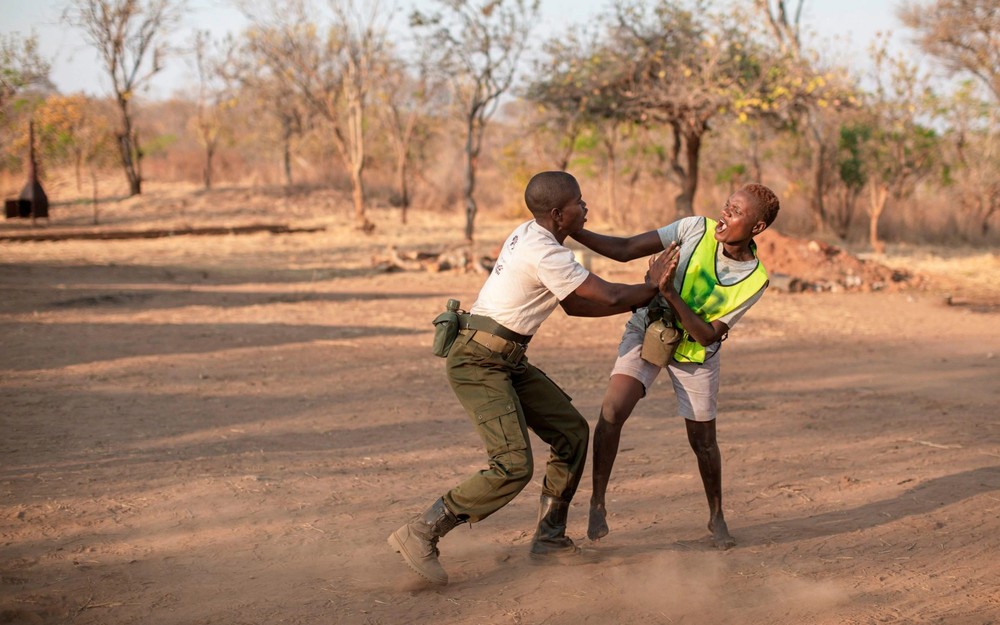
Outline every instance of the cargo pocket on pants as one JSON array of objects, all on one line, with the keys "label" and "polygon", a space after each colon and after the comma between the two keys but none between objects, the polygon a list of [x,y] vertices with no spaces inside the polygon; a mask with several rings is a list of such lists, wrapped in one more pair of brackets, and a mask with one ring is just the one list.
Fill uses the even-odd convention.
[{"label": "cargo pocket on pants", "polygon": [[514,400],[510,398],[502,398],[482,405],[476,409],[474,416],[476,428],[485,446],[490,457],[495,457],[508,452],[526,450],[527,442],[521,429]]}]

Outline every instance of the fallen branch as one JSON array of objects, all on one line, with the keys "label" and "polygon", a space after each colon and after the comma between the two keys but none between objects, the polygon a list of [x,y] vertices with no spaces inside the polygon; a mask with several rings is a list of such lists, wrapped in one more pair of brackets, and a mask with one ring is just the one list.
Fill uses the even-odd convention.
[{"label": "fallen branch", "polygon": [[387,248],[385,255],[372,256],[372,266],[379,271],[391,272],[396,271],[418,271],[439,272],[451,270],[474,271],[481,273],[488,273],[492,270],[495,259],[484,256],[477,260],[473,259],[468,249],[464,246],[441,252],[418,251],[412,252],[404,252],[392,245]]},{"label": "fallen branch", "polygon": [[160,228],[143,230],[64,231],[37,233],[10,234],[0,235],[0,241],[25,242],[77,240],[107,240],[160,238],[176,236],[185,236],[238,235],[265,232],[276,234],[285,234],[324,231],[324,227],[308,228],[293,228],[285,224],[255,224],[242,226]]}]

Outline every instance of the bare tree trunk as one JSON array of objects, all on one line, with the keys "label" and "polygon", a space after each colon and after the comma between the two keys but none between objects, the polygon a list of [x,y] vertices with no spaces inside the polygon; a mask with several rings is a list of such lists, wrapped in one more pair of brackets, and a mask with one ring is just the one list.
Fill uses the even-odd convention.
[{"label": "bare tree trunk", "polygon": [[292,187],[291,153],[291,148],[290,144],[293,131],[291,120],[284,116],[282,117],[282,138],[283,160],[283,168],[286,187]]},{"label": "bare tree trunk", "polygon": [[617,195],[617,152],[618,134],[616,122],[612,121],[611,126],[608,131],[604,133],[603,142],[605,146],[608,161],[606,169],[607,201],[607,209],[609,217],[619,226],[623,226],[622,220],[618,210],[616,199]]},{"label": "bare tree trunk", "polygon": [[574,119],[569,125],[564,136],[566,143],[558,161],[558,169],[565,172],[568,168],[568,164],[575,150],[576,139],[580,132],[580,123]]},{"label": "bare tree trunk", "polygon": [[464,195],[466,207],[466,220],[465,237],[467,241],[472,241],[474,233],[474,223],[477,212],[477,205],[474,198],[476,170],[478,162],[479,150],[482,127],[477,124],[476,114],[474,113],[468,116],[467,125],[467,137],[465,149],[466,159],[464,186]]},{"label": "bare tree trunk", "polygon": [[131,115],[128,109],[128,101],[120,96],[118,101],[124,131],[118,135],[121,161],[129,184],[130,196],[141,195],[141,175],[139,169],[140,152],[136,135],[132,125]]},{"label": "bare tree trunk", "polygon": [[74,152],[74,161],[76,185],[77,191],[78,193],[82,192],[82,167],[83,157],[82,150],[76,149]]},{"label": "bare tree trunk", "polygon": [[982,213],[983,216],[981,221],[980,232],[983,237],[988,236],[990,229],[990,220],[994,214],[1000,212],[1000,188],[995,188],[980,202],[986,206]]},{"label": "bare tree trunk", "polygon": [[93,208],[92,219],[93,225],[98,225],[99,219],[99,211],[98,180],[96,171],[92,170],[91,169],[92,194],[92,200]]},{"label": "bare tree trunk", "polygon": [[368,219],[365,210],[365,196],[363,176],[363,167],[356,163],[352,167],[351,171],[352,189],[352,196],[355,212],[355,219],[358,229],[368,233],[374,230],[374,225]]},{"label": "bare tree trunk", "polygon": [[399,201],[401,209],[401,224],[407,224],[407,213],[410,201],[407,178],[407,167],[408,161],[406,148],[397,150],[397,182],[399,189]]},{"label": "bare tree trunk", "polygon": [[675,209],[678,217],[690,216],[694,214],[693,205],[698,183],[700,148],[700,134],[692,130],[683,133],[687,170],[679,167],[674,169],[680,174],[681,192],[675,198]]},{"label": "bare tree trunk", "polygon": [[365,147],[363,134],[364,118],[363,104],[360,94],[351,91],[349,96],[350,100],[348,125],[350,136],[348,148],[352,185],[352,194],[357,228],[366,233],[371,233],[375,227],[373,223],[368,220],[366,212],[366,202],[363,175],[365,162]]},{"label": "bare tree trunk", "polygon": [[464,187],[464,191],[466,210],[466,220],[465,237],[467,241],[472,241],[474,236],[474,223],[477,212],[477,205],[474,197],[476,165],[477,156],[467,152]]},{"label": "bare tree trunk", "polygon": [[888,195],[888,189],[883,185],[874,183],[870,185],[870,202],[869,241],[873,251],[877,254],[884,254],[885,244],[878,239],[878,223],[885,207]]},{"label": "bare tree trunk", "polygon": [[824,202],[826,155],[826,147],[823,141],[822,134],[810,110],[807,114],[807,120],[808,129],[806,135],[810,150],[810,166],[813,183],[811,207],[813,213],[815,230],[820,231],[824,228],[827,218]]},{"label": "bare tree trunk", "polygon": [[206,158],[203,173],[204,188],[209,191],[212,187],[213,169],[212,165],[215,149],[215,145],[206,145]]},{"label": "bare tree trunk", "polygon": [[641,176],[642,168],[636,167],[629,178],[626,205],[629,209],[622,212],[622,225],[627,229],[631,227],[631,221],[630,217],[636,213],[635,206],[635,195],[637,183]]}]

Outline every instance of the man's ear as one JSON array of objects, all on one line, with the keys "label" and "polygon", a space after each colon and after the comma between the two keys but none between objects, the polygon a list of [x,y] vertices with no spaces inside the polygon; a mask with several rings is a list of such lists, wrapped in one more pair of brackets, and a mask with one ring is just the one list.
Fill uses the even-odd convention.
[{"label": "man's ear", "polygon": [[753,227],[751,233],[755,235],[759,234],[767,228],[766,222],[762,221],[758,221]]}]

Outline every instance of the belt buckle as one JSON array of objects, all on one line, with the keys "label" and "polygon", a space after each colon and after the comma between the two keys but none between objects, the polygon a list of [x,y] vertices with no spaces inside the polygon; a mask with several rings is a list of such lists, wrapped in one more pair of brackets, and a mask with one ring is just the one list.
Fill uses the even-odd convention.
[{"label": "belt buckle", "polygon": [[508,361],[514,364],[520,363],[526,351],[526,346],[520,343],[509,341],[514,346],[506,357]]}]

